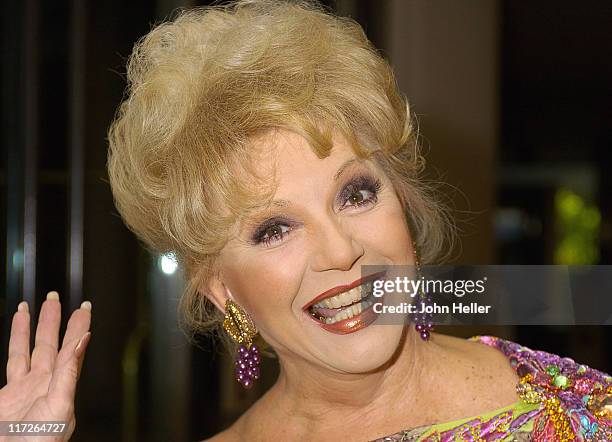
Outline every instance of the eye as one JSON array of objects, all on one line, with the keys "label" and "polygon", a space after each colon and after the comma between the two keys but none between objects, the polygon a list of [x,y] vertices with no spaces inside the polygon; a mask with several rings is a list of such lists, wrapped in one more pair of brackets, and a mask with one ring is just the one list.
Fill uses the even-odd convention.
[{"label": "eye", "polygon": [[283,240],[284,236],[288,234],[291,228],[287,222],[276,219],[272,219],[263,224],[253,235],[252,242],[256,244],[264,244],[266,247],[273,243]]},{"label": "eye", "polygon": [[[360,206],[366,204],[374,199],[376,195],[368,190],[360,190],[352,194],[347,201],[356,206]],[[364,196],[364,192],[365,194],[367,196]],[[367,195],[370,194],[370,196]]]},{"label": "eye", "polygon": [[381,186],[380,180],[365,175],[355,177],[345,186],[340,195],[340,199],[343,208],[347,203],[351,206],[359,207],[377,202],[378,196]]},{"label": "eye", "polygon": [[[337,203],[341,206],[343,211],[347,206],[359,207],[376,203],[381,187],[381,180],[368,175],[358,175],[350,180],[342,189],[337,198]],[[251,235],[251,244],[256,245],[261,244],[265,246],[269,246],[275,243],[283,241],[285,237],[293,230],[294,223],[288,219],[276,217],[268,220],[258,227],[255,232]]]},{"label": "eye", "polygon": [[[290,229],[287,225],[281,224],[276,224],[266,229],[263,237],[259,240],[264,244],[268,245],[273,242],[278,241],[282,241],[284,235],[288,233]],[[283,230],[283,227],[287,227],[287,230]]]}]

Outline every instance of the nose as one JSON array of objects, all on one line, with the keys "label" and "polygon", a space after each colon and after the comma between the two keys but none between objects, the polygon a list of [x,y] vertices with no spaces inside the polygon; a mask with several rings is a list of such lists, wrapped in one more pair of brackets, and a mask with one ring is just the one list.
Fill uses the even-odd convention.
[{"label": "nose", "polygon": [[345,271],[350,270],[364,253],[363,247],[354,239],[348,222],[341,222],[340,220],[332,218],[328,218],[320,223],[317,232],[313,232],[317,239],[312,241],[313,247],[313,251],[311,265],[312,270],[319,272],[332,269]]}]

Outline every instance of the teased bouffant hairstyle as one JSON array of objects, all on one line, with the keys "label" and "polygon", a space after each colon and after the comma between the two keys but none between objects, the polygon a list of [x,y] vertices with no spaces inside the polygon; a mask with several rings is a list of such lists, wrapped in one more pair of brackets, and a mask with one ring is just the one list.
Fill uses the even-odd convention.
[{"label": "teased bouffant hairstyle", "polygon": [[392,69],[367,38],[359,24],[352,19],[335,16],[314,1],[249,0],[179,11],[171,21],[158,25],[136,44],[127,64],[127,93],[109,130],[108,172],[116,206],[126,224],[151,250],[160,253],[173,252],[185,272],[187,285],[179,306],[185,329],[194,335],[220,325],[222,316],[205,296],[206,282],[215,272],[215,259],[246,213],[268,206],[275,190],[269,181],[255,180],[256,164],[251,159],[254,138],[276,128],[288,129],[303,136],[320,159],[330,154],[333,133],[339,132],[350,144],[359,158],[373,157],[392,181],[397,195],[405,208],[406,218],[423,263],[439,262],[450,248],[454,232],[447,208],[434,195],[434,187],[422,179],[424,164],[407,100],[399,91]]}]

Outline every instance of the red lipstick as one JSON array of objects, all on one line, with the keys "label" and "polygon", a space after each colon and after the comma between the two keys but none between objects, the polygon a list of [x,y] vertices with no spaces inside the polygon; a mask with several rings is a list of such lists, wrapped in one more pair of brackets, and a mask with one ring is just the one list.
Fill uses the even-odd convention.
[{"label": "red lipstick", "polygon": [[378,318],[378,314],[373,311],[373,304],[359,314],[347,319],[341,320],[332,324],[326,324],[313,317],[312,315],[308,315],[318,325],[327,331],[337,334],[349,334],[364,328],[368,326]]},{"label": "red lipstick", "polygon": [[336,295],[343,292],[347,291],[364,283],[384,277],[387,271],[382,271],[361,278],[350,284],[338,286],[323,292],[308,303],[303,308],[304,312],[321,327],[327,331],[337,334],[345,334],[352,333],[366,327],[376,320],[378,316],[373,310],[373,304],[364,310],[350,318],[340,320],[330,324],[325,323],[318,319],[309,312],[310,308],[322,300]]},{"label": "red lipstick", "polygon": [[385,275],[387,271],[381,271],[361,278],[349,284],[336,286],[322,293],[317,296],[303,307],[305,313],[308,309],[322,300],[327,298],[332,297],[340,293],[347,291],[364,283],[376,279]]}]

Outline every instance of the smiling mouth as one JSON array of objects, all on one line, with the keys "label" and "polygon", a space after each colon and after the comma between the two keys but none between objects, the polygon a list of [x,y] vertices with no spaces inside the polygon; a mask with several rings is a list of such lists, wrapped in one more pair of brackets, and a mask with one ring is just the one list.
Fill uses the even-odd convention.
[{"label": "smiling mouth", "polygon": [[373,281],[367,281],[360,285],[334,296],[322,300],[307,309],[308,313],[315,319],[323,324],[329,325],[355,317],[360,316],[362,312],[369,309],[374,304],[373,287]]}]

